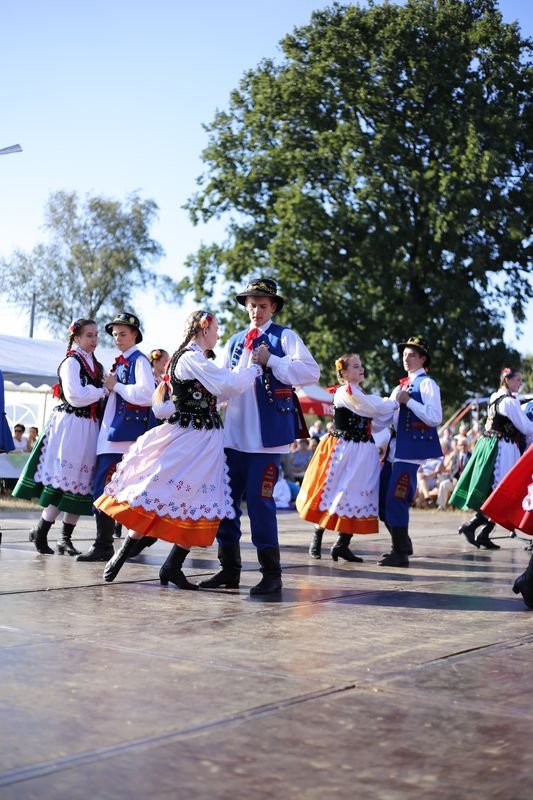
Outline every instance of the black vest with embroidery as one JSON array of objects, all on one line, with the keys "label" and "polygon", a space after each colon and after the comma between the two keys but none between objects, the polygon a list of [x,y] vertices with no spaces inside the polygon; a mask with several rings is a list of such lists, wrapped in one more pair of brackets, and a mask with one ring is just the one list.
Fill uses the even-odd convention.
[{"label": "black vest with embroidery", "polygon": [[59,396],[62,402],[55,409],[68,414],[74,414],[79,417],[101,419],[103,404],[100,402],[94,403],[81,407],[75,407],[70,404],[64,395],[60,370],[62,365],[69,358],[74,358],[78,363],[80,367],[80,381],[82,386],[91,385],[101,389],[103,385],[103,376],[104,372],[103,367],[93,355],[94,365],[94,375],[89,371],[83,358],[75,351],[70,351],[60,364],[57,371],[58,379]]},{"label": "black vest with embroidery", "polygon": [[175,368],[180,357],[191,348],[186,348],[175,353],[171,360],[168,370],[171,379],[172,393],[171,398],[175,406],[176,411],[166,420],[172,424],[177,424],[185,428],[192,424],[193,428],[197,430],[203,429],[210,430],[214,428],[218,429],[223,427],[222,421],[217,411],[217,397],[212,394],[196,379],[182,380],[175,377]]},{"label": "black vest with embroidery", "polygon": [[511,396],[501,394],[493,402],[489,403],[488,409],[487,420],[484,433],[482,435],[485,437],[503,439],[508,442],[516,443],[519,448],[521,453],[525,450],[525,437],[516,427],[509,418],[499,412],[499,405],[503,398]]},{"label": "black vest with embroidery", "polygon": [[334,430],[331,435],[353,442],[374,442],[371,430],[371,421],[369,418],[360,416],[344,407],[334,407]]}]

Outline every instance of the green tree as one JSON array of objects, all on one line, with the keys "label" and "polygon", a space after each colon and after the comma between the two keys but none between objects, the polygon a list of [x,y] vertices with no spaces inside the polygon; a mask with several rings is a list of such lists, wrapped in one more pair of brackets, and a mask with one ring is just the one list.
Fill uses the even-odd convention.
[{"label": "green tree", "polygon": [[[530,277],[531,185],[531,47],[516,25],[503,23],[495,0],[408,0],[404,5],[334,6],[312,14],[311,22],[283,38],[280,61],[266,60],[245,74],[238,89],[231,93],[228,110],[219,111],[207,127],[209,142],[202,155],[207,168],[187,206],[194,224],[219,217],[227,222],[227,241],[203,246],[187,260],[191,273],[180,285],[203,300],[217,297],[223,284],[229,291],[259,272],[277,278],[288,301],[281,318],[299,330],[323,367],[325,382],[333,377],[333,361],[340,352],[354,350],[364,356],[374,387],[388,390],[402,372],[392,358],[395,343],[415,333],[425,336],[434,348],[434,374],[440,379],[446,404],[458,403],[465,395],[494,387],[501,366],[512,355],[503,343],[504,315],[509,311],[519,325],[532,292]],[[220,304],[231,329],[235,324],[233,300]]]},{"label": "green tree", "polygon": [[52,332],[63,333],[73,318],[88,316],[102,323],[118,310],[132,310],[132,297],[135,291],[150,285],[169,291],[174,287],[170,278],[156,273],[146,265],[157,260],[164,254],[161,245],[150,236],[150,227],[157,214],[157,203],[132,194],[124,203],[98,196],[88,196],[82,201],[75,192],[58,191],[49,197],[45,210],[45,229],[48,235],[48,242],[39,244],[30,253],[18,250],[0,264],[0,286],[20,307],[30,311],[34,307],[36,318],[45,321]]}]

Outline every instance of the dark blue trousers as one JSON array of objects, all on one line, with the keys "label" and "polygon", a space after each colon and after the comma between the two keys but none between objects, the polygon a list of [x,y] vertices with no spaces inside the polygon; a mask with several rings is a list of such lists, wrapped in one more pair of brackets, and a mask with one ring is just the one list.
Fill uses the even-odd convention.
[{"label": "dark blue trousers", "polygon": [[417,485],[417,472],[420,465],[399,461],[391,462],[386,460],[380,473],[379,498],[379,517],[390,527],[408,527],[409,521],[409,509],[415,496]]},{"label": "dark blue trousers", "polygon": [[252,543],[259,550],[278,545],[276,506],[273,497],[273,489],[279,473],[281,454],[263,453],[247,453],[228,448],[225,450],[229,471],[229,478],[233,505],[236,515],[234,520],[224,519],[220,524],[216,538],[221,546],[228,545],[239,541],[241,536],[240,519],[242,515],[241,503],[244,497],[246,499],[247,509],[250,520]]},{"label": "dark blue trousers", "polygon": [[[108,483],[114,472],[117,465],[122,458],[122,454],[118,453],[107,453],[98,455],[96,465],[94,483],[93,500],[96,500],[103,494],[106,483]],[[103,513],[93,506],[93,513],[98,514]]]}]

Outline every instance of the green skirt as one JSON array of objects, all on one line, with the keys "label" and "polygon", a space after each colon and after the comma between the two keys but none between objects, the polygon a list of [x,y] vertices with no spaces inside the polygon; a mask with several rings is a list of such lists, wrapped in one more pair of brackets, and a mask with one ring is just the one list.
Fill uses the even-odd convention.
[{"label": "green skirt", "polygon": [[482,437],[478,442],[470,459],[460,477],[449,502],[453,506],[460,509],[470,509],[479,511],[481,507],[492,491],[494,479],[494,470],[498,449],[499,440],[495,437]]},{"label": "green skirt", "polygon": [[34,478],[40,459],[45,435],[44,431],[37,440],[22,472],[12,493],[14,497],[30,500],[35,499],[43,508],[53,504],[61,511],[77,515],[93,516],[93,496],[76,494],[37,482]]}]

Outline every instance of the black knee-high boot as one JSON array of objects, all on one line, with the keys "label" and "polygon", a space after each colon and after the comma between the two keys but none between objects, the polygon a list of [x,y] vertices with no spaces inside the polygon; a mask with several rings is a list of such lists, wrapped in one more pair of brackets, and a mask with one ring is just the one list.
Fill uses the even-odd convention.
[{"label": "black knee-high boot", "polygon": [[404,567],[409,567],[409,560],[408,556],[412,548],[412,544],[408,532],[407,526],[395,526],[390,529],[392,540],[392,551],[381,558],[378,564],[383,566]]},{"label": "black knee-high boot", "polygon": [[198,585],[202,588],[218,588],[222,587],[234,589],[239,587],[241,570],[242,566],[239,541],[230,544],[218,545],[218,557],[222,568],[214,575],[210,578],[200,581]]},{"label": "black knee-high boot", "polygon": [[54,551],[48,545],[47,536],[50,529],[54,523],[46,521],[41,517],[36,527],[30,533],[30,541],[33,541],[37,551],[41,554],[54,554]]},{"label": "black knee-high boot", "polygon": [[178,588],[188,590],[197,590],[198,586],[189,582],[181,569],[181,567],[189,551],[174,544],[166,560],[162,566],[159,575],[161,585],[167,586],[169,582],[174,583]]},{"label": "black knee-high boot", "polygon": [[518,577],[515,581],[512,589],[515,594],[521,593],[524,601],[528,607],[533,609],[533,555],[532,555],[528,566],[523,574]]},{"label": "black knee-high boot", "polygon": [[471,520],[461,525],[458,530],[459,535],[463,534],[469,543],[476,547],[480,546],[476,540],[475,533],[476,529],[482,525],[486,525],[489,521],[487,517],[482,512],[478,511]]},{"label": "black knee-high boot", "polygon": [[330,551],[332,559],[336,562],[339,557],[349,562],[354,562],[363,563],[363,558],[356,556],[350,551],[349,546],[352,536],[349,534],[341,533],[338,537]]},{"label": "black knee-high boot", "polygon": [[258,560],[261,566],[262,578],[258,584],[250,589],[250,595],[254,596],[272,594],[281,591],[282,587],[279,546],[272,546],[257,551]]},{"label": "black knee-high boot", "polygon": [[57,548],[58,554],[63,555],[66,551],[71,556],[76,556],[81,553],[73,546],[71,539],[75,524],[73,524],[62,522],[62,531],[57,543]]},{"label": "black knee-high boot", "polygon": [[109,561],[106,565],[103,573],[103,577],[106,582],[112,582],[119,572],[125,562],[130,555],[132,550],[138,541],[129,536],[127,536],[120,548]]},{"label": "black knee-high boot", "polygon": [[489,521],[481,530],[476,539],[476,543],[478,547],[481,546],[487,549],[500,549],[500,546],[493,542],[489,537],[490,533],[494,530],[495,526],[495,522]]},{"label": "black knee-high boot", "polygon": [[309,548],[309,556],[316,559],[321,559],[321,547],[324,528],[317,525],[315,528],[313,536]]}]

